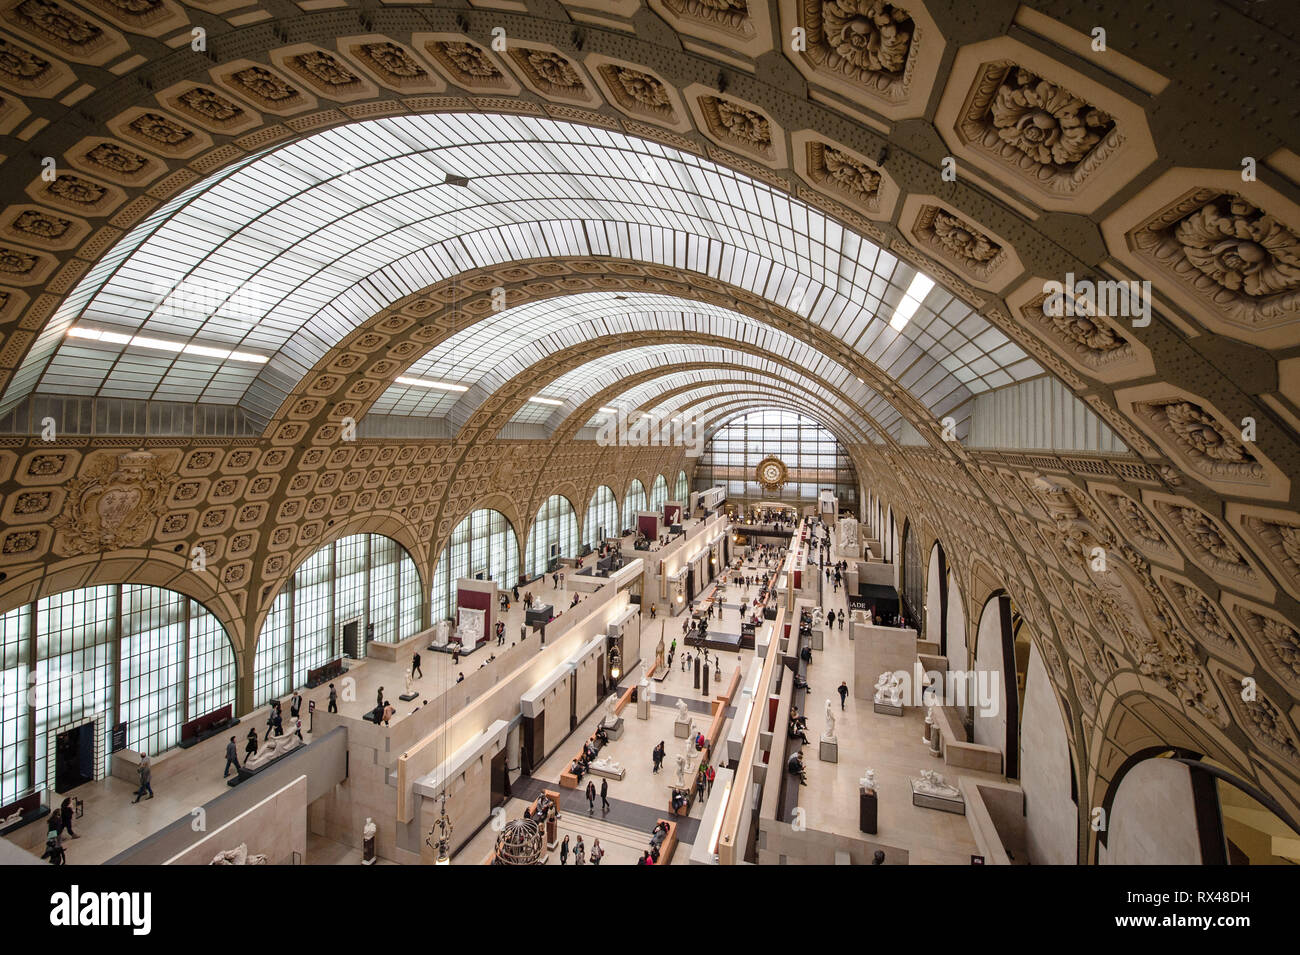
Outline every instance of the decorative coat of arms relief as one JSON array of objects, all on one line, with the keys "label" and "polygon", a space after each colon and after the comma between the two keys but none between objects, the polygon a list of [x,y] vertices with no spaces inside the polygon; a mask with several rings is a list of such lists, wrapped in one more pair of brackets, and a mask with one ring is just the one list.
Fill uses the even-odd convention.
[{"label": "decorative coat of arms relief", "polygon": [[172,469],[158,455],[140,450],[106,455],[88,464],[80,476],[69,482],[64,512],[52,523],[58,533],[55,544],[56,553],[68,556],[139,546],[152,536],[155,522],[167,509],[167,499],[175,479]]}]

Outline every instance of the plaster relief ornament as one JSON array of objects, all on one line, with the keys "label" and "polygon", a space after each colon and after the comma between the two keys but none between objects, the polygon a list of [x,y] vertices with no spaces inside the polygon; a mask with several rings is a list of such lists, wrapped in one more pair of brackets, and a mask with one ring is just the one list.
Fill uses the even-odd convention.
[{"label": "plaster relief ornament", "polygon": [[582,80],[568,59],[557,53],[544,50],[528,50],[525,55],[528,63],[539,76],[558,89],[577,89],[583,86]]},{"label": "plaster relief ornament", "polygon": [[618,85],[631,100],[650,110],[671,112],[671,100],[667,90],[663,83],[648,74],[628,68],[614,67],[613,73]]},{"label": "plaster relief ornament", "polygon": [[501,75],[484,50],[472,44],[463,42],[448,42],[441,44],[441,48],[447,59],[462,73],[468,76],[482,78],[495,78]]},{"label": "plaster relief ornament", "polygon": [[1001,251],[1001,247],[986,236],[969,226],[957,217],[939,210],[934,216],[931,226],[935,236],[943,247],[959,258],[973,264],[989,262]]},{"label": "plaster relief ornament", "polygon": [[757,147],[769,147],[772,143],[771,129],[768,120],[755,111],[724,99],[714,97],[710,99],[716,108],[719,124],[736,139]]},{"label": "plaster relief ornament", "polygon": [[1062,87],[1047,81],[1023,68],[1011,71],[998,89],[990,108],[992,123],[1002,141],[1016,148],[1034,162],[1046,166],[1071,166],[1080,162],[1114,125],[1113,119]]},{"label": "plaster relief ornament", "polygon": [[156,520],[165,513],[167,496],[174,481],[158,457],[146,451],[132,451],[100,459],[86,468],[82,475],[69,483],[67,501],[63,513],[52,523],[60,535],[62,553],[67,556],[138,546],[150,538]]},{"label": "plaster relief ornament", "polygon": [[905,11],[883,0],[824,0],[819,4],[823,35],[832,54],[826,65],[849,75],[860,76],[870,73],[901,73],[906,62],[912,35],[910,15]]},{"label": "plaster relief ornament", "polygon": [[427,73],[404,48],[390,42],[362,44],[361,50],[363,57],[383,71],[393,76],[409,79],[423,78]]},{"label": "plaster relief ornament", "polygon": [[213,91],[202,87],[195,87],[181,94],[178,98],[179,102],[192,111],[217,122],[226,122],[237,119],[244,111],[237,104]]},{"label": "plaster relief ornament", "polygon": [[1180,222],[1174,231],[1174,235],[1188,261],[1197,269],[1225,289],[1259,298],[1300,288],[1300,238],[1284,225],[1239,197],[1229,196],[1208,204]]}]

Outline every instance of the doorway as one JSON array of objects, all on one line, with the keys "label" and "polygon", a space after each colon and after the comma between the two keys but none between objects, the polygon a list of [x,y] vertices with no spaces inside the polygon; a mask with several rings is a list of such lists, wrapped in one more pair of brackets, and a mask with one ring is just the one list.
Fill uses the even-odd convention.
[{"label": "doorway", "polygon": [[503,806],[509,797],[507,775],[507,753],[504,749],[492,757],[490,768],[490,804],[492,808]]},{"label": "doorway", "polygon": [[95,779],[95,722],[88,722],[57,735],[56,742],[56,773],[55,788],[57,793],[63,793]]},{"label": "doorway", "polygon": [[342,630],[344,654],[353,659],[361,659],[358,643],[360,628],[360,619],[354,619],[343,624]]}]

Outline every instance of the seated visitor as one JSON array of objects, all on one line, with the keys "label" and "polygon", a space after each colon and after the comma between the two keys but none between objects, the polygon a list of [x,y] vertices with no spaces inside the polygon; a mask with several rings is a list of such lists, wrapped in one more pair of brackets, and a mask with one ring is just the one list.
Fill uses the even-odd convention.
[{"label": "seated visitor", "polygon": [[802,786],[807,784],[805,768],[802,753],[796,753],[788,760],[788,771],[792,774],[798,775]]},{"label": "seated visitor", "polygon": [[796,720],[789,721],[788,734],[791,739],[798,738],[806,745],[809,741],[805,733]]},{"label": "seated visitor", "polygon": [[666,836],[668,829],[667,824],[662,821],[658,821],[652,830],[650,841],[651,847],[658,847],[662,842]]}]

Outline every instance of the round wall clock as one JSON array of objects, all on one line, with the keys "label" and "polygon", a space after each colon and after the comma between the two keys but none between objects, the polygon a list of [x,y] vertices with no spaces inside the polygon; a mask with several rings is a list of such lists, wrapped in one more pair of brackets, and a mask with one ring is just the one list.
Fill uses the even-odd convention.
[{"label": "round wall clock", "polygon": [[788,472],[786,465],[778,458],[774,456],[767,456],[758,463],[755,473],[756,480],[765,490],[772,491],[778,490],[786,481]]}]

